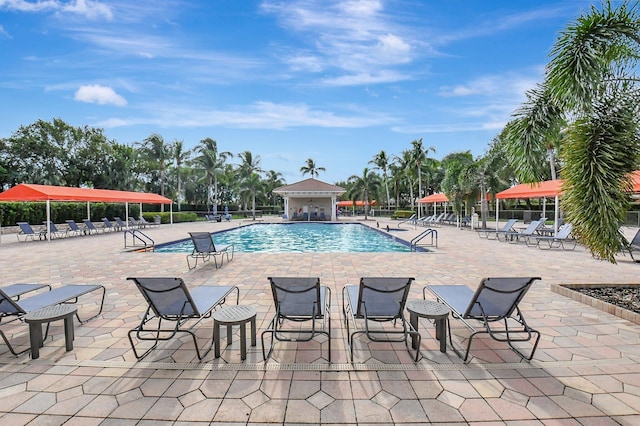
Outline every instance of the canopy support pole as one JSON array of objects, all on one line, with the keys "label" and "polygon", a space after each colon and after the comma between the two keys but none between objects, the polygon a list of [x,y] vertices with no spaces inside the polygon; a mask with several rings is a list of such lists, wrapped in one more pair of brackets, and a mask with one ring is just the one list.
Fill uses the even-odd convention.
[{"label": "canopy support pole", "polygon": [[48,241],[50,242],[51,240],[51,229],[50,222],[51,218],[50,205],[50,201],[48,198],[46,201],[46,236]]}]

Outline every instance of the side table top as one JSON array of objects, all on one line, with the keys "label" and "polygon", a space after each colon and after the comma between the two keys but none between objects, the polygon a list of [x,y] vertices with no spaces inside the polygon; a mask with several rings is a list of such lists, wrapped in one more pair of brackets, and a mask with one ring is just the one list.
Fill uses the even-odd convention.
[{"label": "side table top", "polygon": [[233,323],[238,322],[247,321],[256,315],[256,310],[253,306],[245,305],[233,305],[229,306],[226,306],[214,312],[213,312],[212,316],[215,321],[222,323]]},{"label": "side table top", "polygon": [[408,311],[422,317],[433,318],[445,317],[449,315],[450,311],[444,304],[437,302],[433,301],[416,299],[417,300],[411,300],[406,303],[406,307]]},{"label": "side table top", "polygon": [[69,315],[75,314],[77,311],[77,306],[74,304],[61,304],[47,307],[27,313],[23,318],[25,322],[52,321],[56,320],[61,319]]}]

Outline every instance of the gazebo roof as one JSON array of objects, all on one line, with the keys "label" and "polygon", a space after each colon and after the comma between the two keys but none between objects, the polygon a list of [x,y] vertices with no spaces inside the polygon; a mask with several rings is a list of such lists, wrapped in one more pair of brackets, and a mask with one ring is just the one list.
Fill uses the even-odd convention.
[{"label": "gazebo roof", "polygon": [[333,195],[340,195],[346,192],[344,188],[334,185],[312,178],[308,178],[308,179],[274,189],[273,192],[282,195],[294,196],[319,195],[324,195],[328,196]]}]

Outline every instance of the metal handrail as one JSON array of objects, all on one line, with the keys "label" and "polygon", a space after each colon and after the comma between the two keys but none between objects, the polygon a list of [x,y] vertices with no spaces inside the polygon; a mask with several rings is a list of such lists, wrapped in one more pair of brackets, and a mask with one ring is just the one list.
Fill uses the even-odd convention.
[{"label": "metal handrail", "polygon": [[[145,251],[155,251],[155,244],[154,240],[147,235],[141,231],[137,229],[130,229],[124,231],[124,245],[125,249],[129,247],[137,247],[136,241],[141,242],[144,246]],[[131,239],[132,241],[130,246],[127,245],[127,234],[131,234]]]},{"label": "metal handrail", "polygon": [[[431,244],[422,244],[422,246],[428,246],[437,247],[438,233],[436,229],[428,228],[410,241],[410,247],[412,252],[417,251],[418,243],[428,236],[431,236]],[[435,244],[433,243],[435,238]]]}]

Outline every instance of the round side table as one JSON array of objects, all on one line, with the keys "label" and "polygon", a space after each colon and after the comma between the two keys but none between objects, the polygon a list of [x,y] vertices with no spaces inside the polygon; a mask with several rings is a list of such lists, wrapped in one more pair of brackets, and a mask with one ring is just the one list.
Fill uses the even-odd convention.
[{"label": "round side table", "polygon": [[55,321],[64,319],[64,331],[65,335],[66,351],[73,350],[74,331],[73,318],[77,311],[76,305],[70,304],[61,304],[44,308],[30,312],[23,317],[24,320],[29,326],[31,353],[32,360],[39,358],[39,348],[43,346],[43,340],[42,325]]},{"label": "round side table", "polygon": [[[418,300],[411,300],[406,303],[406,307],[410,314],[410,325],[418,332],[418,321],[420,317],[434,320],[436,329],[436,337],[440,343],[440,351],[446,353],[447,324],[450,311],[444,304],[434,301],[422,300],[416,299]],[[412,336],[412,348],[417,349],[417,342]]]},{"label": "round side table", "polygon": [[240,325],[241,360],[245,360],[247,351],[246,344],[246,324],[251,323],[251,346],[256,346],[256,308],[246,305],[236,305],[234,306],[227,306],[215,311],[212,315],[214,322],[213,334],[214,346],[214,352],[215,358],[220,358],[220,326],[223,325],[227,326],[227,346],[232,343],[232,325]]}]

